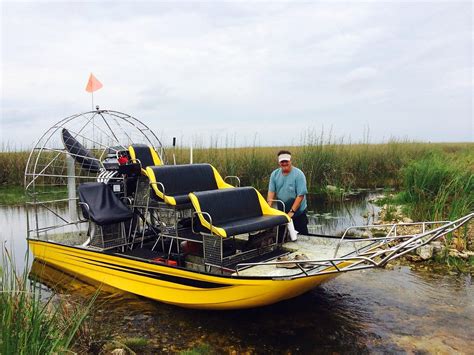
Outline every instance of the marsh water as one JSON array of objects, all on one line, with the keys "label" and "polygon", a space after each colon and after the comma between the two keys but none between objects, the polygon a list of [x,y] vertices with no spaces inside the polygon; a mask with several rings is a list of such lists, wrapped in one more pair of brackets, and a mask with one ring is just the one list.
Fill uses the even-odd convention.
[{"label": "marsh water", "polygon": [[[377,269],[346,273],[297,298],[262,308],[236,311],[202,311],[183,309],[153,301],[114,289],[104,289],[97,302],[97,307],[92,319],[102,336],[124,338],[130,337],[147,338],[148,344],[142,351],[151,353],[179,351],[205,345],[205,349],[213,353],[328,353],[339,352],[368,353],[372,352],[447,353],[474,353],[474,291],[471,275],[453,272],[443,268],[434,269],[423,266],[396,266],[389,269]],[[348,200],[336,203],[328,203],[316,198],[309,198],[310,233],[338,234],[348,226],[370,223],[379,209],[368,201],[375,193],[364,193]],[[25,238],[26,212],[23,207],[0,207],[1,240],[12,252],[19,269],[31,266],[24,261],[27,250]],[[42,286],[47,295],[55,292],[87,298],[94,294],[96,286],[79,280],[58,270],[34,262],[33,268],[42,272]]]}]

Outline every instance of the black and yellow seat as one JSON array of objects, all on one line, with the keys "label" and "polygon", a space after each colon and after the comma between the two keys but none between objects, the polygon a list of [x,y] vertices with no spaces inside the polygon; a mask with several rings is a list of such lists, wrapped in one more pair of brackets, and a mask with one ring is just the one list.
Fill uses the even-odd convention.
[{"label": "black and yellow seat", "polygon": [[[184,232],[191,227],[189,221],[192,217],[192,206],[189,196],[189,192],[229,188],[233,188],[231,184],[227,184],[215,168],[208,164],[186,164],[184,165],[170,165],[148,166],[146,169],[146,175],[148,179],[147,195],[145,203],[141,205],[144,209],[143,214],[143,218],[149,225],[159,225],[162,231],[160,235],[177,239],[179,239]],[[160,239],[163,243],[162,237],[156,241],[155,247]],[[140,195],[137,188],[136,197]],[[142,229],[142,241],[144,235]]]},{"label": "black and yellow seat", "polygon": [[211,164],[188,164],[184,165],[171,165],[151,166],[147,167],[146,172],[152,189],[151,194],[152,198],[156,200],[178,208],[191,207],[189,193],[194,192],[234,188],[233,186],[225,182],[217,170]]},{"label": "black and yellow seat", "polygon": [[291,220],[285,213],[269,206],[261,194],[254,187],[241,187],[232,189],[196,192],[189,194],[192,203],[199,217],[199,220],[202,226],[213,234],[222,237],[228,237],[246,233],[268,229],[287,223]]},{"label": "black and yellow seat", "polygon": [[140,163],[141,167],[142,174],[146,175],[146,168],[150,166],[158,166],[163,164],[158,154],[155,149],[151,146],[144,144],[134,144],[129,147],[129,152],[131,160],[135,163]]},{"label": "black and yellow seat", "polygon": [[133,213],[112,191],[110,187],[101,182],[90,182],[79,185],[78,190],[80,204],[84,218],[89,221],[89,227],[90,243],[88,245],[103,249],[108,249],[122,246],[127,244],[127,233],[125,224],[133,219]]},{"label": "black and yellow seat", "polygon": [[[144,235],[145,231],[145,225],[154,224],[154,221],[147,221],[148,213],[142,212],[143,209],[147,210],[149,202],[149,183],[146,170],[147,166],[158,166],[163,164],[163,163],[159,155],[153,147],[145,144],[133,144],[129,146],[128,150],[132,162],[140,164],[141,172],[141,176],[137,177],[135,192],[133,198],[133,208],[141,218],[142,224],[141,234]],[[134,237],[139,232],[140,224],[137,224],[133,233]]]}]

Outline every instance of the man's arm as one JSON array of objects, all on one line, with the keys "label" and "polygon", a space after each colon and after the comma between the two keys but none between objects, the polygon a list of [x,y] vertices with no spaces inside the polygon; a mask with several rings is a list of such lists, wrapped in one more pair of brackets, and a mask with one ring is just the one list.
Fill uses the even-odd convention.
[{"label": "man's arm", "polygon": [[291,208],[289,213],[288,214],[291,219],[300,206],[305,196],[306,195],[300,195],[298,196],[297,196]]},{"label": "man's arm", "polygon": [[268,202],[269,206],[272,206],[273,202],[272,199],[273,201],[276,197],[276,186],[274,177],[274,173],[273,171],[271,175],[270,175],[268,191],[267,196],[267,204]]}]

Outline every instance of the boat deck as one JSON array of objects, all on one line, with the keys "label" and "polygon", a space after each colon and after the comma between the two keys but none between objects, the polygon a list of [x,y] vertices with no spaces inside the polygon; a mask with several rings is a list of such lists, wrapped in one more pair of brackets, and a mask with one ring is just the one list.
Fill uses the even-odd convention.
[{"label": "boat deck", "polygon": [[[299,235],[297,241],[284,243],[282,247],[290,252],[286,255],[289,260],[294,260],[296,255],[304,254],[310,260],[322,260],[334,258],[334,253],[340,239],[332,238],[315,237],[311,236]],[[268,263],[277,261],[276,258],[258,265],[249,267],[233,274],[233,275],[248,276],[275,276],[277,277],[294,275],[301,272],[300,268],[296,266],[293,268],[278,267],[274,264],[268,264]],[[354,252],[354,246],[351,242],[341,244],[337,257],[340,257]],[[361,244],[360,247],[365,246]]]}]

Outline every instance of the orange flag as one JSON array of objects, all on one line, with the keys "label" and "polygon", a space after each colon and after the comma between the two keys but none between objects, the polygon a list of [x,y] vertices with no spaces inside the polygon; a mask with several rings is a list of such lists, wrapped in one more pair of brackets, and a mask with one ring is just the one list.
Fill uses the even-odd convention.
[{"label": "orange flag", "polygon": [[94,93],[93,92],[98,90],[103,87],[102,83],[91,73],[86,87],[86,91],[90,93]]}]

